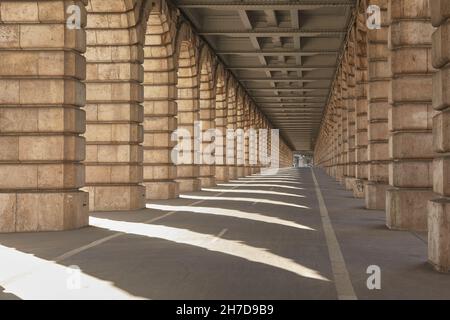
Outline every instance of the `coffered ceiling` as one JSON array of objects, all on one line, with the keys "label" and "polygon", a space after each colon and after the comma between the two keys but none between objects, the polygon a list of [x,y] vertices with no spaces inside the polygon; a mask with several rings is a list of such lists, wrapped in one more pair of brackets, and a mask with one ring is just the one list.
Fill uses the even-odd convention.
[{"label": "coffered ceiling", "polygon": [[327,102],[339,55],[341,51],[356,0],[300,0],[296,1],[242,0],[172,0],[191,22],[200,35],[205,39],[227,67],[241,83],[262,111],[295,149],[299,151],[311,150],[317,133],[324,108]]}]

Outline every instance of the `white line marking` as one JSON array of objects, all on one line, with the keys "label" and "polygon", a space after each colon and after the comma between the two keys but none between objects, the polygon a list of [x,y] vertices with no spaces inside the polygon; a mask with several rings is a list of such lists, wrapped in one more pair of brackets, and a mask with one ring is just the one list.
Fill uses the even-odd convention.
[{"label": "white line marking", "polygon": [[215,242],[223,236],[228,230],[229,229],[225,228],[210,242]]},{"label": "white line marking", "polygon": [[[108,236],[94,241],[88,244],[75,249],[69,251],[53,259],[56,262],[60,262],[82,252],[116,238],[121,236],[125,234],[124,232],[118,232]],[[158,217],[155,217],[146,221],[140,223],[148,224],[152,223],[172,215],[178,211],[172,211]],[[194,206],[201,203],[205,202],[207,200],[200,200],[192,203],[186,206]],[[221,192],[214,195],[215,196],[219,196],[224,194],[227,192]],[[230,189],[238,188],[235,186]]]},{"label": "white line marking", "polygon": [[315,186],[316,193],[319,205],[321,218],[327,244],[335,284],[338,297],[339,300],[357,300],[357,297],[354,291],[344,259],[328,213],[320,188],[313,169],[311,167],[311,171]]},{"label": "white line marking", "polygon": [[[53,261],[58,262],[62,261],[86,250],[90,248],[94,247],[125,234],[126,233],[120,232],[108,236],[92,242],[84,246],[74,249],[59,256],[53,259]],[[177,211],[171,211],[161,216],[153,218],[142,223],[152,223],[171,215],[175,213]],[[192,204],[191,205],[195,205],[195,202]]]}]

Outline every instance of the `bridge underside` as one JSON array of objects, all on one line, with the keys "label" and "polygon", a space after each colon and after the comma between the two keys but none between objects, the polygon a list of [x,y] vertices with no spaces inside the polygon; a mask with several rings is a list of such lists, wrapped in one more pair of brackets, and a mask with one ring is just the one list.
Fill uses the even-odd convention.
[{"label": "bridge underside", "polygon": [[[0,285],[0,298],[259,298],[338,298],[450,298],[447,273],[450,263],[450,0],[244,0],[1,0],[0,5]],[[369,290],[378,283],[369,275],[381,272],[381,290]],[[88,284],[75,291],[78,279]]]}]

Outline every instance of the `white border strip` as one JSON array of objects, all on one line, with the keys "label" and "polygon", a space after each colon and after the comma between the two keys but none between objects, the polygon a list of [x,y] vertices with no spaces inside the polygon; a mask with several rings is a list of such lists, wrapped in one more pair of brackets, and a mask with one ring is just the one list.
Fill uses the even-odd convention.
[{"label": "white border strip", "polygon": [[337,294],[339,300],[357,300],[357,297],[354,291],[349,275],[344,258],[341,251],[340,246],[336,237],[321,191],[313,169],[311,168],[312,177],[314,181],[316,193],[319,205],[321,219],[325,236],[331,263],[332,271],[336,288]]}]

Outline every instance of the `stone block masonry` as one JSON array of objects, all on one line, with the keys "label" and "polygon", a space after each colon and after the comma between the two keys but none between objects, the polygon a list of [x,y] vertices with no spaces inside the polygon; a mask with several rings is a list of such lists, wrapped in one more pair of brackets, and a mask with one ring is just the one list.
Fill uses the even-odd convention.
[{"label": "stone block masonry", "polygon": [[85,185],[85,171],[82,162],[85,157],[85,141],[82,135],[85,131],[85,112],[81,109],[85,104],[85,86],[83,82],[86,74],[83,54],[86,50],[84,29],[70,30],[66,28],[65,12],[66,7],[74,3],[79,5],[83,13],[82,26],[86,26],[86,17],[84,3],[80,1],[58,1],[1,1],[0,6],[0,206],[0,232],[15,232],[61,230],[79,228],[88,224],[88,194],[79,189]]}]

